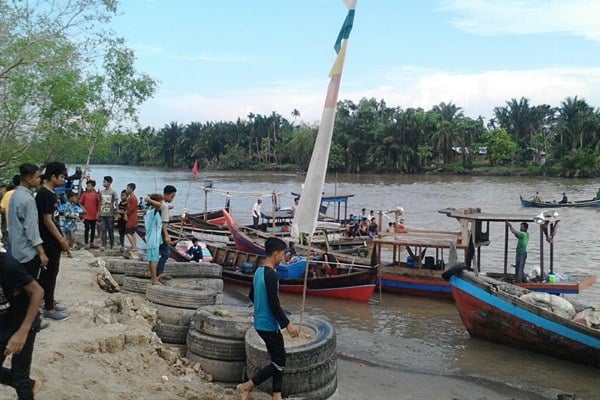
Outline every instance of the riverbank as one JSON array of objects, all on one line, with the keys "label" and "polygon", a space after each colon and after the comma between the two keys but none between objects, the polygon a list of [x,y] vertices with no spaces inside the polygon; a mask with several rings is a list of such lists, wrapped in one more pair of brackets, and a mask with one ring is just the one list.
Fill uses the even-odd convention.
[{"label": "riverbank", "polygon": [[[238,398],[232,389],[219,386],[209,382],[204,374],[157,340],[151,330],[155,314],[142,297],[128,293],[107,293],[98,288],[95,279],[98,268],[91,265],[94,260],[92,253],[82,250],[74,252],[74,258],[62,258],[57,291],[57,297],[63,306],[68,306],[70,318],[62,322],[53,322],[37,336],[31,376],[44,380],[44,386],[37,398],[44,400],[118,399],[122,400],[153,399],[230,400]],[[499,400],[517,399],[532,400],[556,398],[556,394],[550,397],[500,383],[463,377],[411,372],[371,365],[367,362],[342,356],[338,363],[338,390],[333,399],[376,399],[380,400],[415,399],[476,399]],[[0,399],[13,399],[15,393],[7,387],[0,387]],[[269,399],[269,394],[253,393],[254,400]],[[338,343],[338,347],[350,347],[352,343]],[[338,337],[338,342],[347,340],[343,335]]]}]

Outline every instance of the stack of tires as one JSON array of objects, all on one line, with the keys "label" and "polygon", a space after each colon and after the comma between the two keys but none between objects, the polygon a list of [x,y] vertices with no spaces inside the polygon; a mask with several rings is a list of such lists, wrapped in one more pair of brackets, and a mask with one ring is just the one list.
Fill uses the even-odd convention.
[{"label": "stack of tires", "polygon": [[[330,323],[322,319],[304,316],[302,330],[298,339],[291,339],[288,334],[284,332],[284,338],[286,342],[286,365],[284,369],[283,385],[282,390],[283,397],[300,397],[317,400],[327,399],[333,395],[337,388],[337,374],[336,341],[335,331]],[[249,329],[245,338],[247,377],[252,377],[271,362],[263,341],[254,329]],[[269,379],[258,387],[265,392],[272,392],[272,379]],[[299,322],[299,318],[291,318],[295,324]]]},{"label": "stack of tires", "polygon": [[[153,307],[157,308],[158,322],[153,329],[164,343],[175,345],[182,349],[182,353],[185,354],[187,350],[186,343],[192,317],[195,315],[198,307],[217,304],[222,295],[222,280],[219,279],[221,286],[221,290],[217,289],[217,285],[211,284],[204,286],[199,283],[203,281],[198,279],[195,283],[172,284],[172,286],[158,285],[153,285],[149,286],[146,292],[146,297]],[[208,282],[217,280],[208,278],[203,280]]]},{"label": "stack of tires", "polygon": [[214,381],[230,383],[239,383],[245,381],[245,373],[246,357],[244,340],[247,332],[253,325],[253,309],[245,306],[223,305],[203,307],[197,310],[197,314],[193,317],[187,337],[187,358],[199,363],[204,371],[211,375]]}]

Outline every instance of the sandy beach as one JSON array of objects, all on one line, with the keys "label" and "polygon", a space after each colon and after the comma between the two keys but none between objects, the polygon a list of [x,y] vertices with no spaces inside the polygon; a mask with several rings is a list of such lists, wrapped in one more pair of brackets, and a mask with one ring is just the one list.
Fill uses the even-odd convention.
[{"label": "sandy beach", "polygon": [[[81,250],[73,252],[74,258],[62,257],[56,298],[69,310],[70,319],[60,322],[51,321],[49,327],[41,331],[37,338],[31,376],[44,380],[44,387],[36,398],[44,400],[116,399],[188,399],[192,400],[217,399],[238,399],[234,390],[210,382],[208,377],[193,363],[178,355],[178,350],[162,345],[151,329],[156,317],[155,312],[142,297],[131,293],[107,293],[99,288],[95,280],[98,269],[93,262],[95,258],[91,252]],[[498,383],[401,371],[371,366],[367,363],[342,357],[338,361],[338,390],[333,399],[485,399],[492,400],[549,398]],[[17,399],[11,388],[0,386],[0,399]],[[270,399],[270,395],[257,392],[251,396],[255,399]]]}]

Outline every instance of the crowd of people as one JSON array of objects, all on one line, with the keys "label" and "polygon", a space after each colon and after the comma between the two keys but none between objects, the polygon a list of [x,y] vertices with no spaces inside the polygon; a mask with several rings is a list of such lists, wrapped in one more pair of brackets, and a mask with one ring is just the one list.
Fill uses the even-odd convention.
[{"label": "crowd of people", "polygon": [[[41,320],[63,321],[69,318],[68,310],[55,299],[55,290],[59,272],[61,255],[75,249],[74,233],[79,221],[83,219],[84,231],[84,247],[91,249],[113,249],[116,245],[114,231],[117,227],[120,251],[130,251],[132,258],[137,258],[136,228],[138,217],[138,199],[135,193],[136,183],[128,183],[119,198],[112,186],[113,180],[112,176],[104,176],[101,190],[96,190],[96,181],[89,177],[83,177],[79,168],[74,175],[68,175],[66,165],[61,162],[48,162],[43,170],[35,164],[26,163],[19,165],[19,171],[8,185],[0,185],[0,210],[2,242],[5,251],[0,253],[0,383],[14,387],[19,399],[32,399],[41,388],[41,380],[30,379],[30,368],[36,334],[49,323]],[[167,202],[174,200],[176,190],[172,185],[166,185],[164,194],[157,198],[157,203],[147,200],[159,213],[157,257],[153,275],[153,283],[159,283],[165,277],[162,271],[169,255],[169,240],[166,234],[166,223],[169,219]],[[77,193],[73,181],[86,179],[84,193]],[[2,366],[7,356],[11,356],[11,369]],[[96,233],[100,238],[100,247],[96,243]],[[130,246],[126,249],[126,238]]]}]

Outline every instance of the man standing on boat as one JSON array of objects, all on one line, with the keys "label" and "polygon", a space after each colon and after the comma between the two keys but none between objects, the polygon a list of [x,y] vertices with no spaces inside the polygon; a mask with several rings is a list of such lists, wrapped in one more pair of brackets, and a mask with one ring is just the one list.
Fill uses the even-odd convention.
[{"label": "man standing on boat", "polygon": [[508,227],[518,240],[517,243],[515,269],[516,267],[515,276],[516,283],[525,282],[524,278],[524,270],[525,264],[527,257],[527,246],[529,238],[528,229],[528,225],[525,221],[520,224],[520,231],[517,231],[508,221],[507,223]]},{"label": "man standing on boat", "polygon": [[256,203],[254,203],[252,211],[253,223],[253,227],[254,229],[258,229],[258,225],[261,215],[261,207],[262,199],[259,198]]}]

